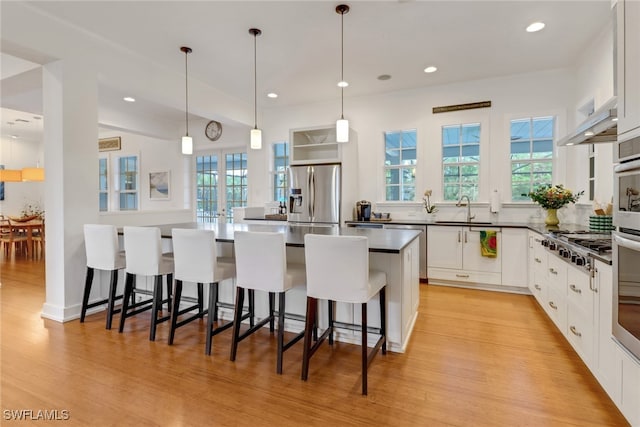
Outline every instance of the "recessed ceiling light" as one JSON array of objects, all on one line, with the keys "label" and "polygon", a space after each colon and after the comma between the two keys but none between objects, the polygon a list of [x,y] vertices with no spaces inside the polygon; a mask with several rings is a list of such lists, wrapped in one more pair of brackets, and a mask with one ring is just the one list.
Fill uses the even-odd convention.
[{"label": "recessed ceiling light", "polygon": [[545,26],[546,25],[542,22],[535,22],[531,24],[526,28],[527,33],[528,32],[536,32],[542,30]]},{"label": "recessed ceiling light", "polygon": [[345,81],[340,81],[337,85],[337,86],[342,88],[350,86],[349,85],[349,83]]},{"label": "recessed ceiling light", "polygon": [[272,98],[274,99],[278,97],[278,94],[273,92],[271,92],[267,94],[267,97]]},{"label": "recessed ceiling light", "polygon": [[616,122],[619,120],[617,119],[619,118],[615,117],[611,119],[611,121]]},{"label": "recessed ceiling light", "polygon": [[18,139],[18,136],[16,135],[10,135],[12,139]]},{"label": "recessed ceiling light", "polygon": [[437,71],[437,67],[433,66],[429,66],[424,69],[425,74],[426,73],[432,73],[436,71]]},{"label": "recessed ceiling light", "polygon": [[382,74],[377,77],[378,80],[384,81],[389,80],[391,79],[391,75],[386,74]]},{"label": "recessed ceiling light", "polygon": [[584,134],[584,136],[593,136],[594,134],[594,132],[590,131],[586,131]]},{"label": "recessed ceiling light", "polygon": [[136,101],[135,98],[131,97],[127,97],[129,96],[123,98],[123,100],[127,102],[134,102]]}]

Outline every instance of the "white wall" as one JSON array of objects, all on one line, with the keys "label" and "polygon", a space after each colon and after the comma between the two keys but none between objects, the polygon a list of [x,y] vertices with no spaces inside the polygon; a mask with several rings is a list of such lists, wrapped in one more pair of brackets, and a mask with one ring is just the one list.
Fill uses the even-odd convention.
[{"label": "white wall", "polygon": [[[383,204],[384,162],[383,133],[390,130],[417,129],[418,139],[418,164],[416,180],[416,194],[420,195],[424,189],[429,188],[434,192],[433,201],[442,206],[440,128],[447,123],[477,121],[481,123],[483,136],[481,182],[482,186],[478,206],[488,207],[490,192],[497,188],[504,203],[510,201],[509,133],[509,120],[513,118],[547,114],[557,116],[557,130],[566,133],[566,106],[571,103],[574,88],[573,79],[568,70],[549,71],[440,86],[367,97],[345,99],[345,115],[350,121],[350,125],[358,134],[359,172],[359,198],[373,201],[379,210],[391,212],[394,217],[424,215],[420,204]],[[264,115],[264,137],[267,142],[287,140],[289,129],[315,126],[335,122],[339,112],[339,97],[335,102],[265,110]],[[491,100],[492,108],[449,113],[433,114],[431,107]],[[270,192],[268,181],[252,181],[249,195],[255,204],[267,202]],[[519,207],[510,214],[507,208],[501,211],[502,220],[542,218],[535,206],[524,211]],[[565,179],[565,152],[558,149],[555,181],[562,184]],[[270,151],[264,150],[260,152],[262,168],[268,169]],[[443,209],[441,215],[457,215],[460,209]]]}]

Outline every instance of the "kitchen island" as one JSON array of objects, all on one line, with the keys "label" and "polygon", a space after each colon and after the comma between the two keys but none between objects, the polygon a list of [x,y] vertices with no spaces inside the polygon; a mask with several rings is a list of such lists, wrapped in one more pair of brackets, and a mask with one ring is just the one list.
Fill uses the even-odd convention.
[{"label": "kitchen island", "polygon": [[[180,228],[214,230],[221,256],[233,256],[234,232],[240,231],[284,232],[287,249],[287,261],[304,263],[304,235],[308,233],[330,235],[365,236],[369,239],[370,267],[386,272],[387,278],[387,337],[388,349],[394,352],[405,352],[417,315],[419,300],[419,231],[406,230],[365,229],[324,225],[308,225],[288,224],[278,225],[256,224],[202,223],[157,224],[165,243],[165,251],[171,251],[171,229]],[[297,315],[304,315],[306,307],[306,295],[303,289],[294,288],[287,292],[287,312]],[[347,324],[360,324],[360,310],[355,308],[353,304],[338,303],[336,309],[336,321]],[[378,304],[378,296],[369,301],[368,322],[370,327],[380,327]],[[344,342],[359,343],[359,330],[337,329],[335,338]],[[233,287],[223,282],[220,287],[220,301],[229,304],[233,303],[235,293]],[[260,318],[267,316],[267,297],[256,292],[256,315]],[[286,330],[293,332],[300,332],[304,326],[302,322],[292,320],[284,322]],[[221,311],[222,320],[232,320],[232,312],[224,307]],[[326,306],[320,305],[320,324],[326,321]],[[183,294],[191,296],[187,285]],[[375,340],[372,336],[369,345],[373,345]]]}]

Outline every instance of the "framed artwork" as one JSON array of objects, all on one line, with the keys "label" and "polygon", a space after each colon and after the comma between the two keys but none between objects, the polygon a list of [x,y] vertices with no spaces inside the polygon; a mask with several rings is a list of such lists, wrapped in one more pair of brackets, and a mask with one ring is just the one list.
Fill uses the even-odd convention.
[{"label": "framed artwork", "polygon": [[99,146],[99,152],[108,151],[115,151],[121,149],[121,137],[113,137],[109,138],[103,138],[98,140]]},{"label": "framed artwork", "polygon": [[161,172],[149,172],[149,198],[152,200],[170,200],[170,171],[163,171]]}]

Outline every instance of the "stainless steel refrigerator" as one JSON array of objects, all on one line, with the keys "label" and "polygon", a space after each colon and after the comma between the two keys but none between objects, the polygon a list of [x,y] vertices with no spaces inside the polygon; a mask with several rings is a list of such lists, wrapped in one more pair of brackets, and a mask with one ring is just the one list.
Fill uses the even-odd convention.
[{"label": "stainless steel refrigerator", "polygon": [[290,189],[288,222],[307,223],[339,224],[340,220],[341,192],[341,164],[317,164],[313,165],[307,165],[289,166],[289,185]]}]

